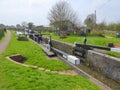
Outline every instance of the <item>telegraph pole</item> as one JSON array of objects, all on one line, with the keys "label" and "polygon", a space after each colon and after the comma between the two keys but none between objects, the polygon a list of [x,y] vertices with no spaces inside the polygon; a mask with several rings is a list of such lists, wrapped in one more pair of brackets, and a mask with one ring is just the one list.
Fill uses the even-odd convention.
[{"label": "telegraph pole", "polygon": [[95,11],[95,25],[96,23],[96,9]]},{"label": "telegraph pole", "polygon": [[95,21],[94,30],[96,27],[96,20],[97,22],[96,13],[96,9],[95,11]]}]

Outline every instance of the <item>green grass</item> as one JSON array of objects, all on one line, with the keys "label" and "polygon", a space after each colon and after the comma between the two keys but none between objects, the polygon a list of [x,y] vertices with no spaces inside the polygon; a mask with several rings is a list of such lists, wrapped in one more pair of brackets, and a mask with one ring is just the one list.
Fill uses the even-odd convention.
[{"label": "green grass", "polygon": [[[27,57],[28,59],[27,63],[31,64],[35,62],[36,62],[36,59],[37,59],[37,62],[44,64],[44,63],[48,64],[47,66],[54,65],[52,66],[49,68],[57,66],[55,65],[54,64],[60,63],[60,61],[54,62],[55,61],[50,61],[46,60],[46,59],[40,48],[37,45],[30,41],[27,42],[17,41],[15,37],[13,35],[10,43],[8,47],[4,53],[0,56],[0,90],[100,90],[96,85],[90,82],[90,81],[83,77],[78,75],[76,76],[64,75],[60,75],[55,73],[40,71],[36,69],[31,68],[18,65],[10,61],[5,58],[6,56],[15,54],[17,53],[22,54],[22,55]],[[60,65],[65,66],[67,68],[69,67],[62,63]],[[49,63],[55,63],[53,64],[49,64]],[[60,66],[57,67],[60,69]],[[50,62],[48,63],[45,62]],[[42,60],[43,59],[45,60]]]},{"label": "green grass", "polygon": [[[120,38],[113,38],[115,37],[111,38],[107,38],[98,36],[87,36],[87,44],[92,45],[104,46],[108,46],[108,43],[112,43],[117,44],[115,43],[120,44]],[[54,34],[53,36],[52,34],[52,39],[53,39],[65,42],[69,43],[74,44],[74,42],[80,43],[84,43],[83,42],[84,37],[82,36],[71,35],[66,38],[62,39],[58,36]]]},{"label": "green grass", "polygon": [[72,68],[69,67],[65,64],[59,60],[50,60],[46,57],[45,53],[41,50],[40,46],[39,46],[35,44],[31,40],[27,41],[19,41],[18,42],[17,37],[12,36],[12,40],[4,56],[14,55],[15,54],[20,54],[27,59],[25,62],[26,64],[30,64],[34,65],[48,69],[53,70],[68,70]]},{"label": "green grass", "polygon": [[120,58],[120,53],[111,51],[108,51],[107,53],[108,55]]},{"label": "green grass", "polygon": [[92,83],[83,77],[81,76],[76,76],[62,75],[45,72],[36,70],[36,69],[29,68],[20,66],[13,63],[4,59],[6,61],[2,61],[2,63],[0,63],[0,65],[3,65],[1,66],[0,67],[0,76],[2,79],[2,80],[0,79],[0,90],[101,90],[97,87]]}]

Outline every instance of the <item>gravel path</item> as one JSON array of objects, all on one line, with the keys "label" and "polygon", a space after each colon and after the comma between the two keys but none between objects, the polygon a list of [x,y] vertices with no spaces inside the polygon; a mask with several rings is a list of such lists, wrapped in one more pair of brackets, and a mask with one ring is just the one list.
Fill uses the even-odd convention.
[{"label": "gravel path", "polygon": [[7,35],[6,36],[0,43],[0,54],[4,51],[9,43],[11,36],[11,35],[10,31],[7,31]]}]

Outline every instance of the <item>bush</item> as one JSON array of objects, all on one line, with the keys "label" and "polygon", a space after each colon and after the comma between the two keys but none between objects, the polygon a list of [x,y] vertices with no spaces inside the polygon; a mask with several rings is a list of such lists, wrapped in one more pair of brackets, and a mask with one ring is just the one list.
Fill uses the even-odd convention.
[{"label": "bush", "polygon": [[105,36],[116,37],[116,31],[104,30],[104,34]]},{"label": "bush", "polygon": [[0,40],[4,35],[4,28],[0,28]]},{"label": "bush", "polygon": [[96,30],[92,30],[91,33],[91,35],[97,36],[101,36],[104,37],[104,31]]},{"label": "bush", "polygon": [[19,36],[17,39],[17,40],[22,41],[28,41],[28,38],[25,36]]},{"label": "bush", "polygon": [[60,38],[66,38],[67,36],[67,32],[65,31],[61,31]]}]

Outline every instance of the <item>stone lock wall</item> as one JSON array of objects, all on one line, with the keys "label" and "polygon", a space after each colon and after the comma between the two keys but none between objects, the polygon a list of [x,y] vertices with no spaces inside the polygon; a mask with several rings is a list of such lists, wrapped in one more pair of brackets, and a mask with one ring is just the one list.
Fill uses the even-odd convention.
[{"label": "stone lock wall", "polygon": [[[53,47],[67,53],[73,55],[73,49],[74,51],[73,46],[73,45],[66,43],[55,40],[51,40],[52,47]],[[48,43],[48,41],[49,39],[45,37],[42,37],[42,41],[46,43]]]},{"label": "stone lock wall", "polygon": [[69,54],[73,55],[73,46],[67,43],[60,42],[55,40],[52,40],[52,47],[56,48]]},{"label": "stone lock wall", "polygon": [[106,76],[115,80],[119,82],[120,82],[120,59],[109,56],[104,54],[100,53],[90,50],[89,49],[87,56],[86,60],[87,58],[87,62],[86,62],[89,66],[94,68],[96,70],[100,72]]}]

